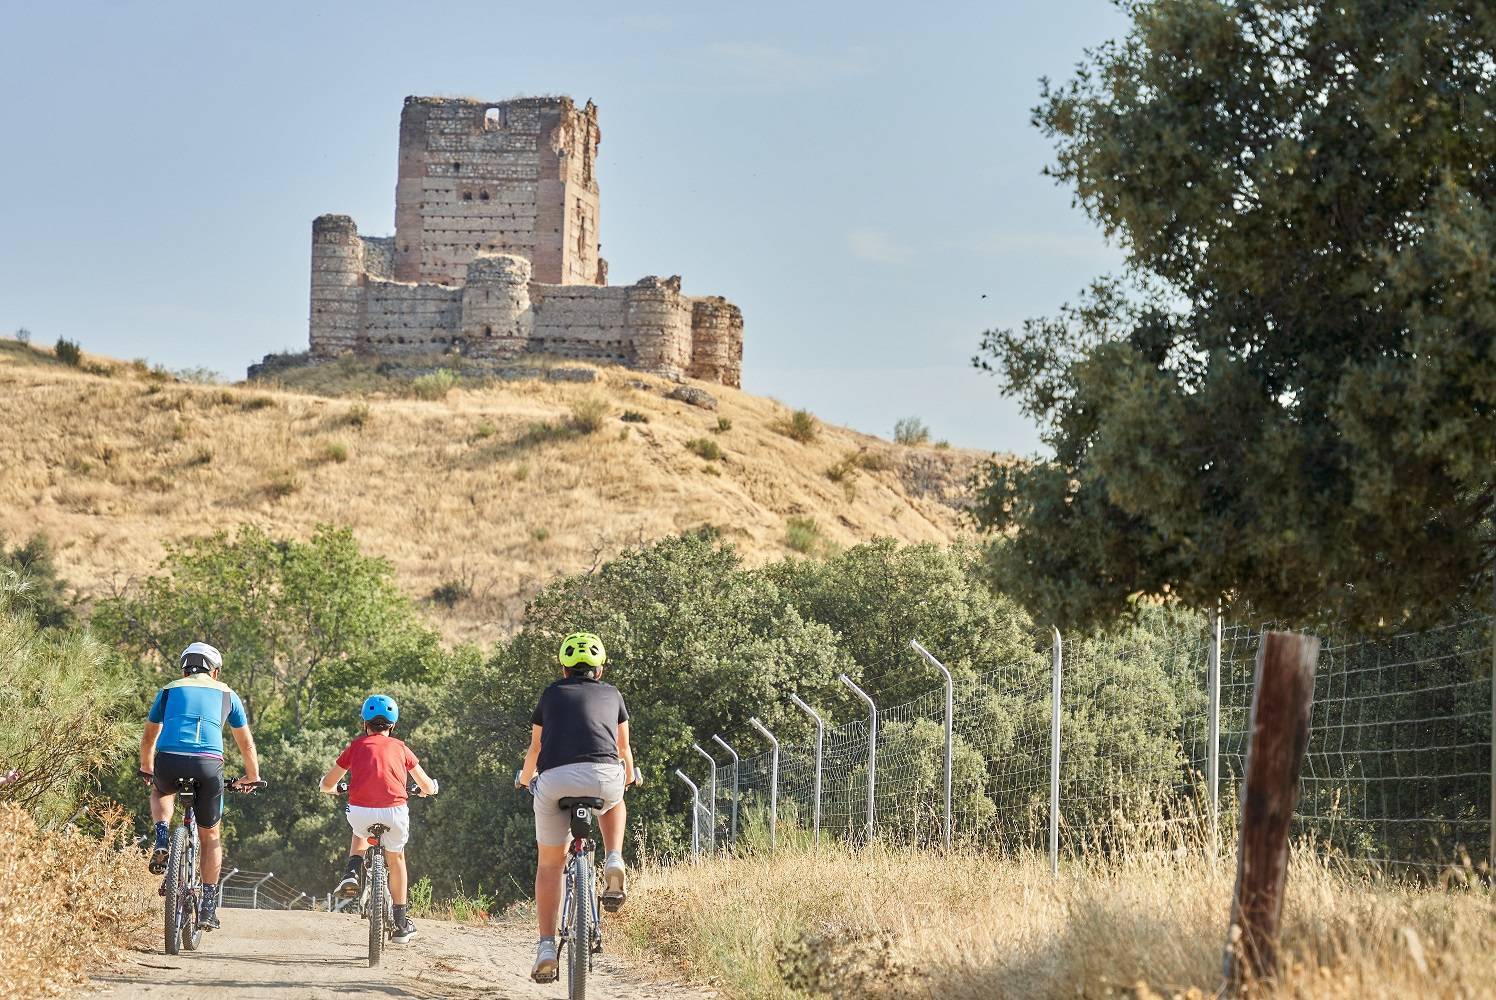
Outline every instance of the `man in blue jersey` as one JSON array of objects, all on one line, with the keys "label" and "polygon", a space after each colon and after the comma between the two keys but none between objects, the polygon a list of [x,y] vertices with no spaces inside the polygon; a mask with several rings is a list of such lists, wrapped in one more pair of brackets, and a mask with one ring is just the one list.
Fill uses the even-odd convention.
[{"label": "man in blue jersey", "polygon": [[205,929],[217,929],[218,882],[221,863],[220,823],[224,789],[223,727],[228,724],[244,761],[246,783],[259,781],[259,765],[245,710],[238,694],[217,679],[222,667],[222,654],[208,643],[192,642],[178,658],[183,677],[158,691],[146,719],[140,750],[141,771],[152,783],[151,811],[155,826],[155,841],[149,868],[154,874],[164,873],[169,851],[169,831],[174,811],[178,778],[194,778],[198,783],[193,805],[201,843],[201,871],[204,888],[198,923]]}]

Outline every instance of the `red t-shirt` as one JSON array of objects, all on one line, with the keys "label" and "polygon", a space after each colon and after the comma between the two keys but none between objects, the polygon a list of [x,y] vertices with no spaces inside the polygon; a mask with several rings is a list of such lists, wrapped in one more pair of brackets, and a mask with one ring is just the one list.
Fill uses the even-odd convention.
[{"label": "red t-shirt", "polygon": [[349,804],[372,808],[393,807],[407,802],[407,774],[419,766],[418,760],[403,742],[385,734],[366,734],[355,739],[337,758],[336,765],[348,771]]}]

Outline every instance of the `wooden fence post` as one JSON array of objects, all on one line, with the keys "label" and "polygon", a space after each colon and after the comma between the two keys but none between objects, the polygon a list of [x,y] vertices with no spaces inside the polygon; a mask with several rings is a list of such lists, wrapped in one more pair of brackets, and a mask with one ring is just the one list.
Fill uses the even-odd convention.
[{"label": "wooden fence post", "polygon": [[1317,637],[1294,633],[1266,632],[1262,637],[1257,656],[1239,839],[1238,870],[1224,959],[1224,971],[1228,993],[1235,994],[1245,985],[1274,980],[1277,970],[1278,938],[1288,863],[1290,826],[1298,796],[1300,775],[1308,737],[1316,664],[1320,643]]}]

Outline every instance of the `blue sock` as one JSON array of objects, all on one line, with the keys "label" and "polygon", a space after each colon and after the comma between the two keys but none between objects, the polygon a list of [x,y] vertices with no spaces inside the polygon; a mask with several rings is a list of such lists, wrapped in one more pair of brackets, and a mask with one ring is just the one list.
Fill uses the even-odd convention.
[{"label": "blue sock", "polygon": [[163,821],[158,821],[155,825],[155,841],[157,846],[166,846],[169,841],[169,828],[167,823]]}]

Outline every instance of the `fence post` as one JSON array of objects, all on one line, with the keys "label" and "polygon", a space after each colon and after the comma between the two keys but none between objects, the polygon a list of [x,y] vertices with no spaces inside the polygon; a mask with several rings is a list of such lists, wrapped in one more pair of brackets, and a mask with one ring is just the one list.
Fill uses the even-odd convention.
[{"label": "fence post", "polygon": [[944,664],[927,651],[917,640],[911,640],[911,647],[929,663],[937,668],[944,677],[945,686],[944,724],[945,728],[943,841],[946,849],[950,850],[952,846],[952,782],[953,760],[953,677]]},{"label": "fence post", "polygon": [[793,703],[810,715],[816,726],[815,747],[815,760],[813,784],[813,843],[819,845],[820,839],[822,810],[821,805],[822,771],[824,740],[824,722],[819,714],[795,694],[791,692],[790,697]]},{"label": "fence post", "polygon": [[869,707],[870,713],[868,739],[869,745],[868,754],[866,840],[870,843],[874,834],[875,800],[875,778],[877,719],[877,708],[873,700],[844,673],[839,675],[840,681],[851,690]]},{"label": "fence post", "polygon": [[253,909],[258,909],[258,894],[260,886],[273,877],[273,872],[266,874],[253,885],[252,906]]},{"label": "fence post", "polygon": [[1265,632],[1258,649],[1244,783],[1238,853],[1238,869],[1223,965],[1228,991],[1235,994],[1244,987],[1273,981],[1277,971],[1277,942],[1289,856],[1289,830],[1298,795],[1300,775],[1308,736],[1320,639],[1313,636],[1282,632]]},{"label": "fence post", "polygon": [[1222,632],[1221,610],[1219,604],[1210,614],[1210,634],[1208,677],[1207,681],[1209,699],[1207,745],[1207,769],[1210,849],[1210,857],[1215,858],[1219,850],[1219,764],[1220,742],[1220,711]]},{"label": "fence post", "polygon": [[220,888],[232,877],[239,872],[238,868],[234,867],[225,874],[221,874],[219,881]]},{"label": "fence post", "polygon": [[779,742],[757,717],[752,717],[749,721],[751,726],[761,734],[770,742],[771,748],[770,808],[769,823],[770,843],[771,851],[777,847],[777,807],[779,764]]},{"label": "fence post", "polygon": [[730,849],[735,850],[738,824],[739,802],[739,754],[718,735],[714,734],[712,738],[730,754],[732,759],[732,789],[730,835]]},{"label": "fence post", "polygon": [[715,839],[717,819],[716,809],[717,801],[717,766],[715,761],[697,742],[691,745],[695,751],[708,761],[710,769],[709,799],[710,803],[709,813],[711,822],[709,848],[712,854],[716,853]]},{"label": "fence post", "polygon": [[1058,875],[1060,763],[1060,737],[1062,674],[1062,640],[1058,629],[1052,627],[1053,637],[1050,773],[1050,808],[1048,838],[1048,851],[1052,876]]},{"label": "fence post", "polygon": [[699,817],[700,807],[699,790],[695,783],[684,774],[680,769],[675,769],[675,775],[691,789],[693,800],[693,807],[691,821],[691,848],[693,858],[699,858],[700,852],[699,825]]}]

